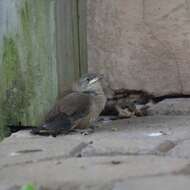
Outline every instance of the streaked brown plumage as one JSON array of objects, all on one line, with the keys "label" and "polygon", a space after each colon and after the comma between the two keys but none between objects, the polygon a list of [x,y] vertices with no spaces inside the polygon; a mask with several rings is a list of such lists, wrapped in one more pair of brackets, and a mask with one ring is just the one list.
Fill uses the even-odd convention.
[{"label": "streaked brown plumage", "polygon": [[43,134],[43,132],[50,134],[55,135],[62,133],[66,133],[73,129],[77,129],[88,128],[97,118],[103,109],[106,102],[106,98],[103,91],[97,75],[93,74],[88,74],[83,76],[80,80],[73,85],[73,92],[70,93],[57,101],[53,107],[50,111],[46,116],[44,124],[40,127],[32,131],[35,134]]}]

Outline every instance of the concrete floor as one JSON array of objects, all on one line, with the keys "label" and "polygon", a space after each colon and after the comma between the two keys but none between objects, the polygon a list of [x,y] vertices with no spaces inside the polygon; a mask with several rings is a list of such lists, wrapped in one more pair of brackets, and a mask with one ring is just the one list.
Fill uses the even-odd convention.
[{"label": "concrete floor", "polygon": [[47,137],[33,136],[24,131],[17,133],[6,139],[0,145],[0,190],[17,190],[19,186],[29,183],[34,183],[43,190],[69,190],[78,189],[83,190],[87,189],[94,190],[149,190],[153,188],[156,190],[176,190],[180,189],[182,190],[189,189],[190,183],[190,116],[148,116],[150,117],[134,118],[126,120],[110,121],[108,120],[101,123],[101,127],[95,133],[84,136],[78,133],[65,136],[51,137]]}]

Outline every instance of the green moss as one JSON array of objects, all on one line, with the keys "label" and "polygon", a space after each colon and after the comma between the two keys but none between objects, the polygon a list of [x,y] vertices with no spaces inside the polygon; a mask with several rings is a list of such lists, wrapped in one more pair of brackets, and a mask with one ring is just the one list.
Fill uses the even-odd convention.
[{"label": "green moss", "polygon": [[[22,7],[20,12],[21,18],[21,23],[24,31],[30,32],[29,28],[30,22],[30,18],[29,14],[30,16],[29,10],[30,12],[29,6],[27,1],[24,1],[23,3],[23,7]],[[29,35],[30,35],[30,33],[26,34]]]},{"label": "green moss", "polygon": [[[39,123],[40,119],[39,116],[39,112],[42,116],[51,106],[54,101],[57,94],[57,77],[56,72],[55,49],[55,34],[53,33],[55,25],[54,16],[51,15],[55,13],[54,12],[53,2],[50,0],[22,0],[22,5],[20,10],[21,32],[21,44],[25,51],[23,49],[19,52],[22,56],[22,62],[27,71],[27,76],[26,80],[28,85],[34,87],[34,89],[29,88],[28,90],[28,94],[33,94],[33,90],[36,94],[31,101],[32,105],[29,109],[30,113],[30,117],[28,120],[34,124]],[[35,111],[37,107],[39,111]]]},{"label": "green moss", "polygon": [[3,46],[4,48],[3,53],[2,72],[3,70],[2,77],[4,80],[4,84],[3,84],[6,88],[4,91],[4,97],[2,103],[4,120],[6,124],[15,124],[19,123],[25,112],[25,108],[29,105],[29,101],[27,98],[26,83],[25,83],[23,75],[21,71],[19,56],[16,44],[14,40],[10,37],[5,37]]},{"label": "green moss", "polygon": [[57,95],[57,80],[55,52],[55,41],[54,30],[55,26],[54,15],[54,2],[50,0],[18,0],[15,9],[17,14],[15,20],[7,16],[7,23],[3,23],[12,26],[13,20],[17,22],[15,29],[11,27],[11,31],[4,34],[4,40],[0,41],[1,52],[0,53],[0,135],[8,130],[3,127],[9,124],[16,124],[21,121],[25,125],[38,125],[43,118],[44,113],[51,107]]}]

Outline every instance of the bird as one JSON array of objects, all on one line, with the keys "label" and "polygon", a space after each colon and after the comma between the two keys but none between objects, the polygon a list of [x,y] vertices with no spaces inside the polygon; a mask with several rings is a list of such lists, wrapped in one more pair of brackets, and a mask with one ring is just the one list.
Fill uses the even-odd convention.
[{"label": "bird", "polygon": [[32,129],[32,134],[47,135],[57,136],[59,134],[66,134],[73,130],[78,129],[87,129],[92,126],[97,119],[99,115],[103,110],[106,103],[106,97],[100,81],[104,76],[93,73],[89,73],[84,75],[77,81],[72,85],[72,91],[68,94],[59,99],[45,117],[43,124],[39,127]]}]

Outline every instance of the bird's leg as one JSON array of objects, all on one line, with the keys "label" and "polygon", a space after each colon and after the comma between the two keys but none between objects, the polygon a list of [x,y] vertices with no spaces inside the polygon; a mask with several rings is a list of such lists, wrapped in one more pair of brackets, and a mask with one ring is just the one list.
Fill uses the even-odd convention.
[{"label": "bird's leg", "polygon": [[88,129],[85,129],[82,131],[81,132],[82,135],[88,135],[94,133],[96,129],[100,127],[101,126],[97,123],[99,122],[94,122],[94,123],[90,125]]},{"label": "bird's leg", "polygon": [[99,128],[99,127],[98,123],[95,123],[91,124],[89,128],[94,131],[98,128]]},{"label": "bird's leg", "polygon": [[88,129],[84,129],[80,130],[81,135],[85,135],[84,136],[94,133],[95,130],[93,128],[89,127]]},{"label": "bird's leg", "polygon": [[94,133],[95,130],[97,126],[95,125],[91,125],[87,128],[82,129],[78,129],[76,128],[71,131],[74,132],[80,133],[80,134],[85,136],[90,134]]}]

